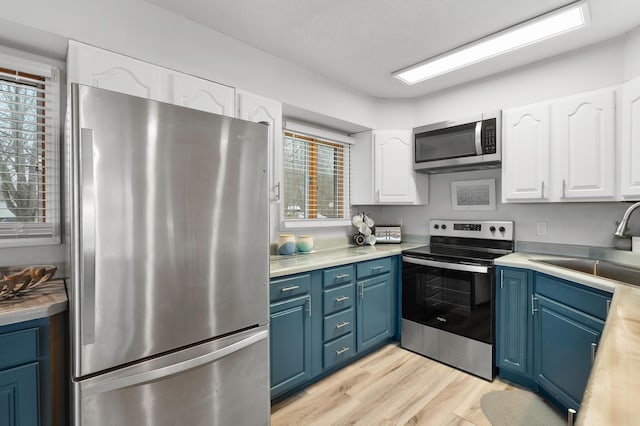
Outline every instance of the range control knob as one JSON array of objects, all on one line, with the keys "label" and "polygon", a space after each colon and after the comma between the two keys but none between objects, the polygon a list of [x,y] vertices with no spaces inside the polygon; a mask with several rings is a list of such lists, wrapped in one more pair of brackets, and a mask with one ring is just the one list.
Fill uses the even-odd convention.
[{"label": "range control knob", "polygon": [[435,224],[434,227],[434,229],[438,229],[441,227],[437,224]]},{"label": "range control knob", "polygon": [[504,233],[506,229],[505,228],[504,226],[500,226],[499,229],[500,232],[503,233]]},{"label": "range control knob", "polygon": [[490,232],[494,233],[496,230],[495,226],[490,226],[489,231],[490,229]]},{"label": "range control knob", "polygon": [[441,227],[443,230],[446,229],[447,229],[447,225],[446,224],[442,224]]}]

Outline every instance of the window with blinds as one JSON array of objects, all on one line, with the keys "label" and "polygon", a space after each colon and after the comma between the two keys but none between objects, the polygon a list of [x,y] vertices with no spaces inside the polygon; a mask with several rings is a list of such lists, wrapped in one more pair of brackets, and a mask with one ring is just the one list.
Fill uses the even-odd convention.
[{"label": "window with blinds", "polygon": [[57,70],[43,66],[44,72],[34,74],[31,70],[18,68],[4,57],[0,57],[0,246],[22,245],[21,243],[41,243],[59,238],[60,199],[59,130],[59,86]]},{"label": "window with blinds", "polygon": [[284,219],[344,219],[348,213],[346,194],[348,193],[348,173],[349,145],[320,139],[285,131],[283,141],[283,187]]}]

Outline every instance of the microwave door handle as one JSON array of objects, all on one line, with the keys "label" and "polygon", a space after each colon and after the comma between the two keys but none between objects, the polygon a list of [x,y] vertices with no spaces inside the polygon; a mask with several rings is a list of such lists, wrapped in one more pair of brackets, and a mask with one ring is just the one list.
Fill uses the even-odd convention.
[{"label": "microwave door handle", "polygon": [[475,141],[476,155],[481,155],[483,154],[481,141],[482,127],[482,121],[478,121],[477,123],[476,121],[475,132]]}]

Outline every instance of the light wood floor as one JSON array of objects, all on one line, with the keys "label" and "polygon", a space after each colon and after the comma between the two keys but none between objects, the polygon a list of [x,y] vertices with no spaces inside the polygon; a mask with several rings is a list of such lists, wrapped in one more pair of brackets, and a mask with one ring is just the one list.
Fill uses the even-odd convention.
[{"label": "light wood floor", "polygon": [[480,399],[484,394],[495,390],[514,389],[514,387],[496,378],[492,383],[405,350],[394,344],[389,344],[378,351],[348,366],[297,394],[272,406],[271,425],[441,425],[490,425],[480,407]]}]

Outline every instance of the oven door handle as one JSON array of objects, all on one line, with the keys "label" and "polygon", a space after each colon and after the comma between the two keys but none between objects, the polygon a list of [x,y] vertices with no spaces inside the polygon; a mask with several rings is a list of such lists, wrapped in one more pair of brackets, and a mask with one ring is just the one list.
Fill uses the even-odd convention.
[{"label": "oven door handle", "polygon": [[423,259],[415,258],[416,257],[403,256],[402,258],[403,262],[420,265],[427,266],[436,267],[453,270],[486,274],[489,273],[489,267],[485,266],[477,265],[460,264]]}]

